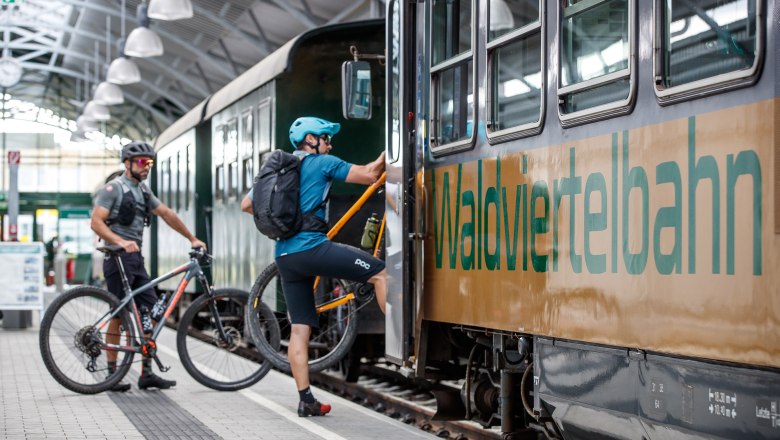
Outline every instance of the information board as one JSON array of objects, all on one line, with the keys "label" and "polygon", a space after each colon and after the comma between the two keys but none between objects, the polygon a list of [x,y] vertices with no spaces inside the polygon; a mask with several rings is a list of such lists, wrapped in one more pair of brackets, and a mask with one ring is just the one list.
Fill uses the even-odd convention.
[{"label": "information board", "polygon": [[44,245],[39,242],[34,243],[0,242],[0,283],[3,287],[0,291],[0,310],[43,310],[43,273]]}]

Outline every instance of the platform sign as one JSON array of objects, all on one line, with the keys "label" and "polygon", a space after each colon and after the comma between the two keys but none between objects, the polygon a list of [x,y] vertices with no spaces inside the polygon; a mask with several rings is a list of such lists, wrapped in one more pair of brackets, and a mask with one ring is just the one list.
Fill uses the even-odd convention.
[{"label": "platform sign", "polygon": [[43,244],[39,242],[33,243],[14,243],[0,242],[0,283],[3,287],[0,291],[0,310],[43,310],[43,270],[44,248]]}]

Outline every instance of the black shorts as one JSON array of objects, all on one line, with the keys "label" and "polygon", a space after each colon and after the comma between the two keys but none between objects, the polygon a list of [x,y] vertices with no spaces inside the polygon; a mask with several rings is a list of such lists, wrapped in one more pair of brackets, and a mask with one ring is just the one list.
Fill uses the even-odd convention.
[{"label": "black shorts", "polygon": [[281,276],[284,295],[292,324],[308,325],[314,328],[318,328],[318,321],[315,307],[313,290],[314,282],[317,276],[349,280],[364,283],[385,268],[385,263],[381,260],[362,250],[346,245],[329,241],[309,250],[286,255],[276,258],[276,263]]},{"label": "black shorts", "polygon": [[[149,282],[150,278],[144,266],[144,260],[143,255],[139,252],[119,254],[129,283],[133,290]],[[125,295],[122,284],[121,276],[114,257],[105,257],[103,265],[103,269],[108,291],[115,295],[121,300]],[[145,305],[150,311],[157,300],[157,296],[153,289],[150,288],[135,295],[134,300],[139,309]]]}]

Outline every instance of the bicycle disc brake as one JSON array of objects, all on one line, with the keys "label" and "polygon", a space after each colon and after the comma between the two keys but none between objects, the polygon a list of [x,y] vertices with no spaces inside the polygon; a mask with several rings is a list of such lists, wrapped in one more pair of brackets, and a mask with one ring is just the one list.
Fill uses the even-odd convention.
[{"label": "bicycle disc brake", "polygon": [[236,350],[241,344],[241,339],[242,339],[240,331],[234,327],[228,326],[223,328],[227,339],[222,338],[218,329],[214,329],[212,332],[213,341],[216,346],[220,347],[232,352]]}]

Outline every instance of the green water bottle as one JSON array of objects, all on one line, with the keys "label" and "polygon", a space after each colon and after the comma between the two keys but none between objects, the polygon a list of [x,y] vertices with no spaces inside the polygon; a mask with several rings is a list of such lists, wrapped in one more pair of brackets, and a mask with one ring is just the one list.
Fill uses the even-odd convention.
[{"label": "green water bottle", "polygon": [[370,217],[367,219],[362,236],[361,241],[361,247],[367,249],[373,249],[377,236],[380,224],[380,220],[378,218],[376,213],[372,213]]}]

